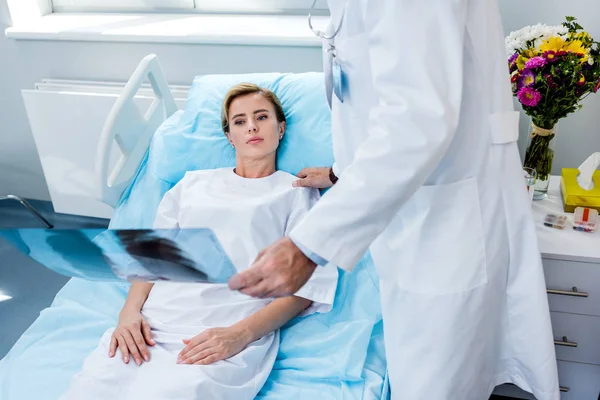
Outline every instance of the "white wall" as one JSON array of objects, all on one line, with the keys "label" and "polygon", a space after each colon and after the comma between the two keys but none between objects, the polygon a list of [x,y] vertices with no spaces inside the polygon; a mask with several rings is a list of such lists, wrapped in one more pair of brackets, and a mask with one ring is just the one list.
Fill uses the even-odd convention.
[{"label": "white wall", "polygon": [[[189,84],[195,75],[205,73],[284,72],[321,71],[321,51],[317,48],[189,45],[19,41],[9,40],[0,34],[0,194],[11,193],[34,199],[50,200],[20,94],[20,89],[33,87],[33,83],[43,78],[109,80],[126,80],[142,57],[150,53],[157,53],[171,84]],[[558,23],[567,15],[575,15],[594,37],[600,38],[600,2],[588,0],[559,1],[555,0],[500,0],[506,32],[537,22]],[[561,123],[554,173],[559,173],[562,167],[578,165],[591,152],[600,150],[600,94],[585,101],[584,108]],[[0,32],[11,24],[5,0],[0,0]],[[527,120],[522,118],[521,149],[526,145]]]},{"label": "white wall", "polygon": [[10,22],[6,1],[0,0],[0,195],[11,193],[38,199],[49,199],[48,192],[36,150],[34,141],[30,131],[24,106],[20,96],[20,89],[32,85],[27,80],[27,75],[24,71],[19,54],[18,44],[5,38],[3,32]]}]

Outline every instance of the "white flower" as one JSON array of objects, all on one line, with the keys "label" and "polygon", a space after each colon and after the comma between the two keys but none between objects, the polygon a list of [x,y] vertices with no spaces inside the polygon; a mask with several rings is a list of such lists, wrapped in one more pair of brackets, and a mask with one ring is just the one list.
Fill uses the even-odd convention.
[{"label": "white flower", "polygon": [[528,41],[535,40],[534,45],[535,47],[539,47],[543,42],[551,37],[560,35],[563,36],[568,33],[568,29],[563,26],[550,26],[543,24],[536,24],[538,25],[528,26],[516,31],[511,32],[505,39],[507,57],[512,56],[517,50],[524,49]]},{"label": "white flower", "polygon": [[588,60],[588,64],[590,65],[594,65],[594,59],[591,57],[589,57]]}]

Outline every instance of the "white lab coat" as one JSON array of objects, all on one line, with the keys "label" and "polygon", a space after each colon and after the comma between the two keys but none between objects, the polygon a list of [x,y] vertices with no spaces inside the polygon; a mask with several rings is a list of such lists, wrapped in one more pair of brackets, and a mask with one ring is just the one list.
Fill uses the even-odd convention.
[{"label": "white lab coat", "polygon": [[[293,239],[344,270],[351,270],[369,246],[380,277],[387,355],[393,399],[414,400],[487,400],[495,386],[509,381],[534,394],[540,400],[559,400],[557,371],[543,272],[517,147],[518,113],[513,110],[499,9],[496,0],[329,0],[332,19],[328,32],[333,32],[344,14],[340,31],[333,41],[338,61],[347,77],[343,103],[332,95],[332,124],[335,161],[341,178],[291,233]],[[326,76],[331,69],[324,51]]]}]

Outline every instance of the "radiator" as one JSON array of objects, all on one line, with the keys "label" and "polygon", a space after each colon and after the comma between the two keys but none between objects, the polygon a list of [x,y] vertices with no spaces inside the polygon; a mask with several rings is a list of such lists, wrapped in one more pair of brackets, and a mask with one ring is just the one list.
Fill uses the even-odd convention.
[{"label": "radiator", "polygon": [[[31,129],[55,212],[59,213],[101,218],[112,218],[113,208],[93,198],[94,167],[98,140],[108,114],[125,83],[57,80],[46,79],[36,84],[34,90],[21,90]],[[136,97],[138,107],[142,110],[146,110],[152,102],[150,86],[140,88]],[[171,89],[179,110],[184,107],[189,87],[173,85]],[[117,154],[113,154],[115,161]]]}]

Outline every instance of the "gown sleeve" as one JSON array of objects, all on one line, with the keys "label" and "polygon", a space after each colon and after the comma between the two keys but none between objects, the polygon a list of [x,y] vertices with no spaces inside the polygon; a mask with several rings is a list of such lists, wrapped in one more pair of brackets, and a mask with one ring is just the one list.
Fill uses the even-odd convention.
[{"label": "gown sleeve", "polygon": [[181,197],[181,192],[182,194],[185,178],[185,177],[166,193],[160,203],[157,210],[153,226],[156,229],[174,229],[179,228],[179,213]]},{"label": "gown sleeve", "polygon": [[[301,314],[302,316],[317,312],[324,313],[329,312],[332,308],[337,286],[338,274],[337,268],[333,265],[329,264],[325,266],[318,266],[310,279],[295,295],[312,301],[314,303]],[[296,188],[295,194],[291,210],[286,224],[285,235],[288,236],[289,232],[303,219],[310,209],[318,200],[320,196],[318,189],[302,188]]]}]

